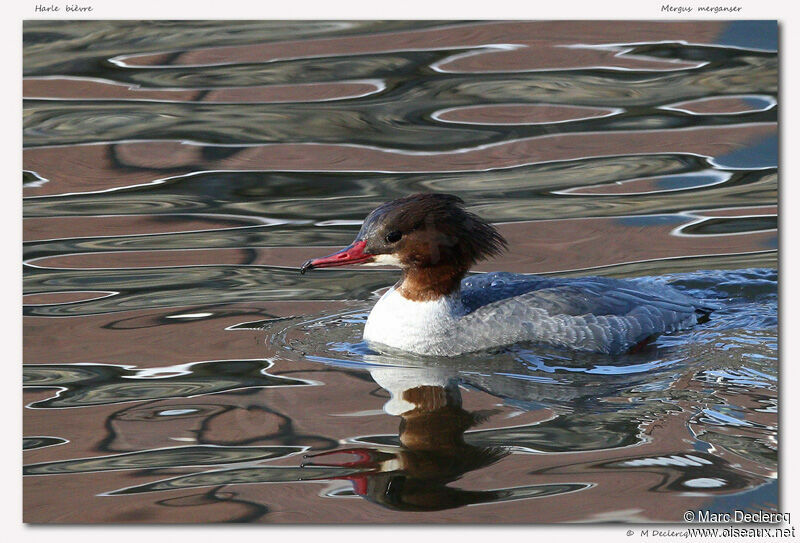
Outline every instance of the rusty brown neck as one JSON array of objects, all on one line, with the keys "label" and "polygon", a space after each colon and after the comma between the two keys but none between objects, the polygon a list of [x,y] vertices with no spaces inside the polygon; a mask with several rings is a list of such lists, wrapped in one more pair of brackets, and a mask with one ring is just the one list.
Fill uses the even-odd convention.
[{"label": "rusty brown neck", "polygon": [[413,301],[431,301],[454,293],[459,290],[461,280],[468,270],[462,266],[456,265],[443,264],[437,266],[404,268],[402,277],[396,288],[404,298]]},{"label": "rusty brown neck", "polygon": [[405,401],[414,404],[415,408],[402,414],[399,437],[404,447],[413,450],[433,450],[456,453],[465,447],[464,432],[475,423],[474,417],[462,408],[460,396],[456,390],[455,394],[440,386],[423,385],[403,391],[402,397]]}]

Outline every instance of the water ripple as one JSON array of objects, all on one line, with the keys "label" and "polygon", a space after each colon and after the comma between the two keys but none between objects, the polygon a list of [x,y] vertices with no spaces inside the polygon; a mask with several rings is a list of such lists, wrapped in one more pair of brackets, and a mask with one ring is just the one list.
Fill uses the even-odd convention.
[{"label": "water ripple", "polygon": [[[475,522],[678,521],[685,510],[777,509],[778,311],[777,279],[778,98],[777,25],[772,21],[403,21],[57,21],[25,21],[23,83],[24,341],[26,522],[182,522],[213,521],[328,522],[414,521]],[[707,322],[657,338],[639,352],[611,358],[527,344],[448,360],[375,351],[361,339],[366,315],[382,291],[399,278],[396,270],[342,268],[299,275],[299,263],[350,243],[366,213],[382,202],[422,190],[456,194],[509,239],[509,252],[472,270],[571,275],[652,276],[720,305]]]}]

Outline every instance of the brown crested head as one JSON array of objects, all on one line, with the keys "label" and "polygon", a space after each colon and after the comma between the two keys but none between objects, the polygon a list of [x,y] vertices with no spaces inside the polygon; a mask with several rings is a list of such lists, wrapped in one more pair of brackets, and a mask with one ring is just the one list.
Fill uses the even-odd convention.
[{"label": "brown crested head", "polygon": [[449,194],[422,193],[412,195],[382,204],[367,216],[356,239],[366,241],[365,252],[377,255],[395,255],[401,268],[424,268],[444,265],[467,269],[480,260],[500,254],[508,246],[501,234],[490,224],[476,215],[465,210],[463,199]]},{"label": "brown crested head", "polygon": [[465,210],[463,200],[451,194],[419,193],[385,203],[372,211],[365,220],[354,242],[349,246],[331,255],[307,261],[301,268],[301,273],[309,269],[356,264],[391,264],[403,268],[403,277],[398,287],[404,297],[414,300],[431,300],[458,290],[461,279],[473,264],[483,259],[500,254],[507,247],[507,242],[491,224],[476,215]]}]

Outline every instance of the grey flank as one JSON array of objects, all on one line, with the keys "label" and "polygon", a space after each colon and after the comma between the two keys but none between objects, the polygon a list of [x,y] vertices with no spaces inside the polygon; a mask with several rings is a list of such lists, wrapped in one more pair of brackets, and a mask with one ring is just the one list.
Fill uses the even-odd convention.
[{"label": "grey flank", "polygon": [[507,273],[493,273],[466,278],[462,283],[462,301],[470,312],[459,320],[456,336],[466,343],[467,350],[479,350],[482,344],[507,345],[523,341],[568,347],[572,349],[610,354],[621,353],[651,336],[684,328],[696,324],[698,315],[713,309],[713,304],[690,297],[667,285],[651,281],[613,279],[600,277],[568,278],[547,278]]}]

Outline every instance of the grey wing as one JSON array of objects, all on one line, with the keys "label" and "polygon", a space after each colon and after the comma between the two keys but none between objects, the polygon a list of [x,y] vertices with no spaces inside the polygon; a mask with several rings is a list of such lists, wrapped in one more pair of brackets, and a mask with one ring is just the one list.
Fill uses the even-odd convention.
[{"label": "grey wing", "polygon": [[569,347],[574,349],[612,354],[622,352],[650,336],[685,327],[697,322],[696,312],[704,304],[668,286],[602,278],[587,278],[576,280],[565,280],[559,284],[525,293],[510,299],[501,300],[476,309],[462,319],[464,325],[476,330],[485,329],[492,323],[502,323],[502,333],[507,344],[523,341],[534,341]]},{"label": "grey wing", "polygon": [[461,284],[462,302],[468,310],[472,311],[482,306],[501,300],[517,296],[524,293],[539,289],[555,286],[560,280],[542,277],[536,275],[520,274],[505,272],[492,272],[474,275],[463,279]]}]

